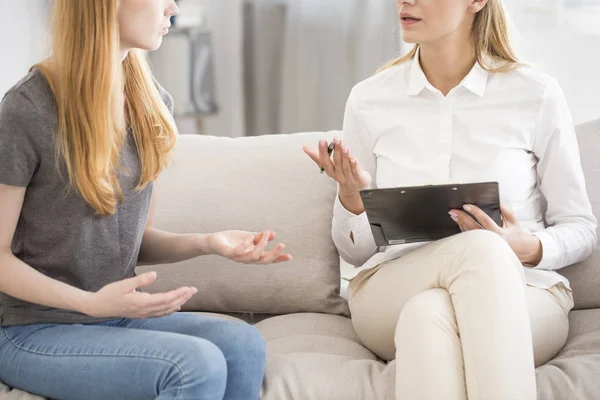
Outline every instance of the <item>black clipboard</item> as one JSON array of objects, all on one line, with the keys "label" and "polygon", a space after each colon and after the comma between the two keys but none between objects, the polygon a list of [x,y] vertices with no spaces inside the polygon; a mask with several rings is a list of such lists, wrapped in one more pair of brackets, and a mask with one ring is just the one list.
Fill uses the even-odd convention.
[{"label": "black clipboard", "polygon": [[419,242],[434,241],[460,233],[460,229],[447,213],[452,209],[462,209],[463,205],[468,204],[476,205],[489,215],[498,225],[502,227],[502,217],[500,209],[499,186],[497,182],[484,182],[480,183],[435,185],[363,190],[360,193],[376,244],[380,246],[386,246]]}]

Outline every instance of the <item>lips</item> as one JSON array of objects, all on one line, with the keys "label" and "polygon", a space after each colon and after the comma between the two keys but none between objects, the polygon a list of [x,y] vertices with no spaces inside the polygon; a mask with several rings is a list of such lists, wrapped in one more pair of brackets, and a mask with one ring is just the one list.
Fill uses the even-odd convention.
[{"label": "lips", "polygon": [[401,12],[400,17],[402,21],[413,22],[417,22],[422,20],[410,14],[406,13],[402,13]]}]

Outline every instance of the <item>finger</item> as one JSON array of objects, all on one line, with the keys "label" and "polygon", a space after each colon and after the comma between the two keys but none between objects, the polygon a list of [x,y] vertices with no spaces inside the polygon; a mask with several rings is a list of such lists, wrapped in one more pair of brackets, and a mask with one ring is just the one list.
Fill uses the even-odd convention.
[{"label": "finger", "polygon": [[152,309],[154,310],[158,309],[162,310],[184,304],[188,300],[196,293],[197,293],[197,289],[193,288],[187,288],[187,291],[184,290],[175,294],[174,296],[166,297],[162,299],[158,298],[149,300],[155,302],[147,306],[148,309]]},{"label": "finger", "polygon": [[179,307],[183,307],[183,305],[189,301],[193,296],[194,295],[190,293],[188,295],[178,299],[177,300],[170,303],[165,307],[162,309],[166,310],[175,308]]},{"label": "finger", "polygon": [[328,152],[328,145],[326,140],[321,140],[319,143],[319,164],[326,172],[331,178],[335,177],[335,167]]},{"label": "finger", "polygon": [[153,318],[167,316],[172,314],[181,310],[181,307],[174,307],[176,308],[172,308],[165,311],[158,311],[147,314],[144,318]]},{"label": "finger", "polygon": [[254,244],[257,245],[259,244],[262,237],[261,235],[268,235],[268,242],[269,242],[275,239],[276,235],[276,233],[272,231],[265,231],[258,234],[254,234],[253,241]]},{"label": "finger", "polygon": [[119,282],[123,289],[123,293],[129,293],[140,287],[146,286],[156,281],[157,277],[157,273],[154,271],[150,271],[152,272],[147,272],[134,277],[123,280]]},{"label": "finger", "polygon": [[291,261],[293,260],[293,256],[289,254],[284,254],[282,255],[281,255],[273,261],[273,264],[278,263]]},{"label": "finger", "polygon": [[190,292],[183,296],[177,298],[169,303],[168,303],[166,308],[171,308],[179,306],[181,306],[191,299],[198,291],[195,287],[192,287]]},{"label": "finger", "polygon": [[502,216],[502,220],[508,225],[517,225],[518,223],[518,219],[516,215],[513,211],[501,204],[500,208]]},{"label": "finger", "polygon": [[168,310],[180,307],[188,301],[192,296],[191,294],[186,295],[186,296],[178,298],[174,301],[156,306],[145,308],[142,312],[147,315],[158,313],[162,313]]},{"label": "finger", "polygon": [[188,287],[181,287],[166,293],[161,293],[151,294],[148,298],[143,298],[139,306],[143,308],[150,308],[163,306],[182,298],[186,296],[191,293],[193,294],[197,293],[197,289]]},{"label": "finger", "polygon": [[453,210],[450,215],[456,218],[452,218],[462,229],[464,231],[479,229],[483,229],[483,227],[479,224],[465,212],[460,210]]},{"label": "finger", "polygon": [[319,150],[308,146],[304,146],[303,149],[303,150],[312,160],[314,162],[320,167],[319,154]]},{"label": "finger", "polygon": [[347,180],[355,180],[354,176],[352,172],[352,166],[350,161],[351,157],[350,151],[345,145],[343,148],[343,155],[342,168],[344,175],[344,179]]},{"label": "finger", "polygon": [[254,234],[253,239],[253,243],[254,245],[258,245],[260,242],[264,233],[265,232],[262,232]]},{"label": "finger", "polygon": [[263,232],[263,235],[259,243],[256,247],[252,253],[252,259],[255,260],[259,260],[264,250],[268,244],[269,234],[264,234]]},{"label": "finger", "polygon": [[334,141],[335,144],[333,158],[333,162],[337,178],[343,177],[343,144],[339,138],[335,138]]},{"label": "finger", "polygon": [[463,205],[464,210],[468,212],[474,216],[482,227],[488,230],[499,233],[501,229],[487,214],[478,207],[473,205]]},{"label": "finger", "polygon": [[285,244],[279,244],[275,249],[269,252],[264,253],[260,256],[259,263],[265,264],[269,264],[273,262],[281,253],[285,248]]},{"label": "finger", "polygon": [[355,180],[359,180],[362,178],[361,173],[361,168],[360,164],[357,159],[351,157],[350,162],[351,166],[352,174]]}]

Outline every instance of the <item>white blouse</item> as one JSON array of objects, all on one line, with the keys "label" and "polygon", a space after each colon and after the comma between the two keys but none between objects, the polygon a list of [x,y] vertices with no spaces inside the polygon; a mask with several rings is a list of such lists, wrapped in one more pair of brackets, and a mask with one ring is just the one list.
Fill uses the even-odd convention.
[{"label": "white blouse", "polygon": [[[568,284],[566,279],[554,271],[587,258],[596,246],[596,222],[587,195],[576,136],[564,94],[554,79],[525,65],[509,73],[488,73],[477,63],[462,82],[446,96],[430,84],[422,70],[417,58],[379,73],[355,86],[348,100],[343,129],[343,140],[361,164],[374,178],[374,187],[381,188],[434,184],[494,181],[499,183],[501,202],[516,213],[523,229],[537,236],[542,244],[544,257],[536,268],[525,268],[527,284],[548,289],[560,281]],[[356,216],[345,209],[337,197],[334,207],[332,234],[334,242],[344,260],[353,265],[342,265],[342,279],[349,281],[362,270],[374,267],[382,262],[410,252],[425,243],[398,245],[379,248],[375,244],[366,213]]]}]

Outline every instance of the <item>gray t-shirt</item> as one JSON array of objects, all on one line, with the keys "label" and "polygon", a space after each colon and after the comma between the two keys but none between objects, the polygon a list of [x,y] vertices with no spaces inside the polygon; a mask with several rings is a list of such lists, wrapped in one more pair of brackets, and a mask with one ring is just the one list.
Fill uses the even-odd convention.
[{"label": "gray t-shirt", "polygon": [[[135,143],[129,131],[120,156],[119,179],[124,197],[115,214],[107,217],[97,216],[93,210],[74,189],[68,190],[67,175],[63,162],[60,176],[56,169],[55,137],[57,128],[57,118],[55,98],[46,79],[35,67],[31,72],[7,92],[0,105],[0,183],[27,188],[21,212],[12,243],[12,252],[17,258],[47,276],[87,291],[96,291],[110,283],[134,276],[141,241],[147,218],[152,190],[152,183],[139,192],[135,190],[140,174],[140,166]],[[22,301],[0,292],[0,324],[6,326],[39,323],[85,323],[103,321],[73,311],[51,308]],[[172,113],[173,109],[172,98],[159,86],[163,98]]]}]

